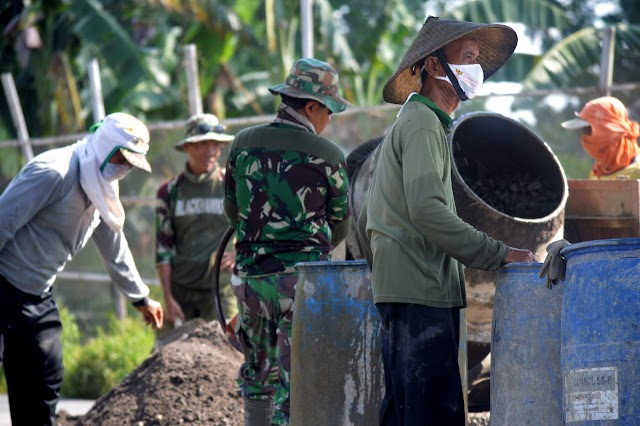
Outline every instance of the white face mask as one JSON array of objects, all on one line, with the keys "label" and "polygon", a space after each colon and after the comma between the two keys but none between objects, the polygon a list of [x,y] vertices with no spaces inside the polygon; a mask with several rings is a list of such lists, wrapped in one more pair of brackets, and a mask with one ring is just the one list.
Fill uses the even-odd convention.
[{"label": "white face mask", "polygon": [[107,163],[101,172],[104,179],[110,182],[124,178],[132,169],[132,165],[128,164]]},{"label": "white face mask", "polygon": [[[456,77],[461,88],[469,99],[474,99],[484,80],[484,74],[480,64],[470,64],[462,65],[448,64],[452,72]],[[436,79],[447,81],[451,84],[451,82],[448,76],[435,76]]]}]

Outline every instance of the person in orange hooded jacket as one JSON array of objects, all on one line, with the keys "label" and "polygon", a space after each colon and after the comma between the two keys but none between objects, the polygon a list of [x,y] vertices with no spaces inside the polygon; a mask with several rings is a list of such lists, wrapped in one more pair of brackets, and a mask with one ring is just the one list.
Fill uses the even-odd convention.
[{"label": "person in orange hooded jacket", "polygon": [[636,122],[629,119],[625,105],[617,98],[607,96],[588,101],[574,119],[563,122],[562,126],[569,129],[582,129],[581,143],[585,150],[595,160],[588,179],[640,179],[640,149],[638,145],[638,138],[640,134],[640,125]]}]

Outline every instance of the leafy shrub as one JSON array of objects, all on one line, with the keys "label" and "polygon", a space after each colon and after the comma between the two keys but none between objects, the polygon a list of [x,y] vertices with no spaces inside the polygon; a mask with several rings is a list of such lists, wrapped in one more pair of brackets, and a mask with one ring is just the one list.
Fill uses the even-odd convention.
[{"label": "leafy shrub", "polygon": [[[75,318],[67,309],[60,306],[60,316],[63,327],[62,334],[63,356],[65,368],[64,375],[64,380],[61,392],[63,397],[74,398],[95,399],[115,386],[127,375],[144,361],[153,349],[155,334],[151,328],[145,325],[138,313],[133,317],[129,317],[121,321],[112,316],[110,320],[108,330],[98,328],[96,337],[91,338],[82,344],[80,331]],[[0,368],[0,393],[6,393],[7,389],[3,370]]]},{"label": "leafy shrub", "polygon": [[61,393],[64,397],[94,399],[107,392],[116,385],[147,358],[153,349],[155,335],[151,327],[146,327],[140,317],[129,318],[119,321],[112,317],[110,323],[108,332],[99,327],[96,337],[90,339],[83,345],[65,354],[65,377]]}]

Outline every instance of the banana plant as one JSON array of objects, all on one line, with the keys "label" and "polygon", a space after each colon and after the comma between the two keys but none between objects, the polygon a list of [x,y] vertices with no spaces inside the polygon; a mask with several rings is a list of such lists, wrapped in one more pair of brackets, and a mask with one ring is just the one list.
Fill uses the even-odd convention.
[{"label": "banana plant", "polygon": [[[596,86],[599,81],[601,70],[600,66],[602,46],[604,39],[605,28],[588,27],[571,34],[555,45],[541,57],[526,77],[524,81],[525,88],[552,88],[584,86]],[[615,35],[614,50],[614,75],[616,82],[626,82],[637,81],[637,61],[634,59],[640,57],[640,25],[630,25],[622,23],[612,26]]]},{"label": "banana plant", "polygon": [[27,63],[21,69],[16,62],[16,56],[3,56],[3,63],[15,76],[25,111],[38,111],[29,115],[28,125],[32,136],[39,136],[86,129],[84,121],[90,119],[87,66],[93,58],[97,58],[100,65],[105,107],[106,111],[126,110],[144,117],[164,109],[175,110],[179,100],[172,76],[180,61],[175,52],[178,29],[158,27],[161,37],[157,37],[154,48],[144,46],[129,32],[132,7],[124,2],[89,0],[38,0],[24,3],[20,16],[39,16],[35,26],[42,36],[43,43],[41,47],[32,51]]},{"label": "banana plant", "polygon": [[529,34],[537,33],[548,36],[547,30],[552,28],[562,31],[571,24],[565,7],[553,0],[468,0],[456,7],[443,10],[443,17],[474,22],[499,23],[517,22],[525,24],[529,30]]},{"label": "banana plant", "polygon": [[[174,0],[161,2],[163,6],[176,15],[178,22],[190,21],[182,41],[196,44],[199,58],[202,95],[209,103],[208,107],[222,117],[246,113],[247,108],[259,115],[273,109],[276,100],[267,90],[268,86],[282,81],[294,61],[300,54],[300,24],[299,20],[300,6],[296,0],[251,0],[240,2],[226,2],[219,0]],[[339,29],[334,16],[334,10],[328,0],[316,0],[314,4],[315,56],[332,63],[341,70],[348,69],[354,75],[359,69],[359,65],[352,52],[348,40]]]},{"label": "banana plant", "polygon": [[[165,110],[180,111],[178,93],[174,84],[175,71],[180,62],[176,50],[180,29],[164,24],[160,19],[154,22],[161,36],[155,38],[155,47],[146,47],[136,41],[111,8],[117,5],[95,0],[73,0],[64,15],[71,27],[71,33],[75,39],[82,40],[76,53],[76,64],[81,75],[86,75],[87,67],[92,58],[97,58],[100,66],[105,108],[107,112],[117,110],[127,110],[135,113],[144,119],[154,115],[154,112]],[[88,104],[89,93],[84,91],[84,102]]]},{"label": "banana plant", "polygon": [[[526,89],[542,89],[597,85],[599,77],[602,46],[605,28],[601,25],[597,27],[593,25],[595,14],[588,4],[578,3],[562,3],[551,0],[472,0],[448,11],[447,15],[453,18],[482,22],[519,22],[527,26],[526,35],[539,38],[544,52],[540,55],[514,55],[494,79],[514,81],[521,81]],[[620,5],[627,5],[621,15],[609,18],[618,22],[609,25],[615,29],[615,56],[614,63],[616,81],[636,81],[636,59],[640,51],[640,37],[638,26],[620,21],[629,16],[640,16],[640,8],[636,2],[620,0]]]},{"label": "banana plant", "polygon": [[[10,73],[16,82],[27,126],[31,135],[46,134],[59,130],[77,131],[83,121],[79,97],[77,81],[73,75],[72,60],[65,50],[58,49],[59,33],[56,29],[56,17],[50,13],[50,4],[44,4],[40,1],[25,2],[26,8],[0,9],[0,21],[10,20],[3,30],[4,36],[0,44],[2,72]],[[2,114],[3,122],[11,135],[12,125],[8,115]]]},{"label": "banana plant", "polygon": [[[261,56],[264,44],[256,35],[256,29],[265,26],[252,18],[260,11],[262,1],[251,0],[235,3],[218,0],[150,0],[148,4],[167,13],[170,20],[184,30],[179,40],[180,44],[195,44],[197,51],[200,92],[205,102],[204,109],[223,118],[229,114],[234,115],[240,110],[252,109],[254,114],[262,112],[261,105],[252,98],[251,89],[246,87],[243,80],[234,69],[232,63],[256,62],[252,55]],[[236,102],[227,100],[234,97],[242,100]],[[233,105],[238,106],[234,114]]]}]

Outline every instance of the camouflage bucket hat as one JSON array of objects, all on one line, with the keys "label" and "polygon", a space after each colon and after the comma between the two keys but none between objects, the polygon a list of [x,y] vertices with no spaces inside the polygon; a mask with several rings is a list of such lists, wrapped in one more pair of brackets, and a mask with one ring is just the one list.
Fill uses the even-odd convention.
[{"label": "camouflage bucket hat", "polygon": [[342,112],[352,105],[339,95],[339,79],[337,71],[327,63],[322,61],[310,58],[303,58],[296,61],[293,65],[284,83],[269,87],[269,91],[273,94],[283,94],[295,98],[316,100],[326,106],[334,113]]},{"label": "camouflage bucket hat", "polygon": [[189,118],[186,124],[186,137],[176,144],[175,148],[182,152],[184,144],[205,141],[229,142],[234,139],[234,135],[229,135],[224,133],[226,126],[220,124],[218,118],[212,114],[198,114]]},{"label": "camouflage bucket hat", "polygon": [[383,97],[386,102],[397,104],[403,104],[411,92],[420,92],[421,84],[420,79],[411,72],[412,66],[423,59],[451,42],[460,38],[473,38],[479,43],[480,55],[478,61],[482,67],[485,81],[493,75],[498,69],[502,67],[514,52],[518,40],[516,32],[509,26],[498,24],[488,24],[442,19],[433,16],[429,16],[405,54],[396,71],[387,82],[383,89]]}]

